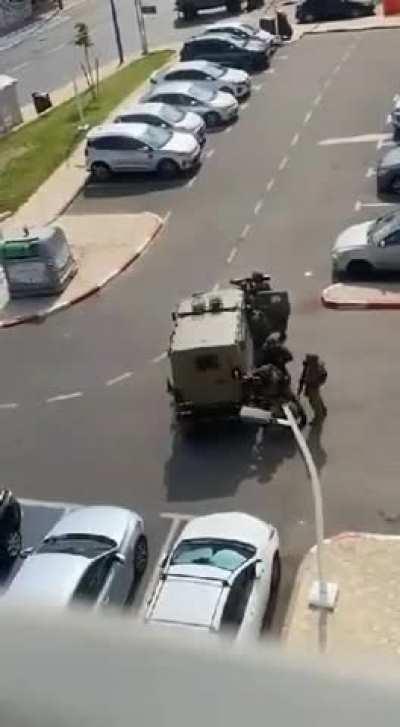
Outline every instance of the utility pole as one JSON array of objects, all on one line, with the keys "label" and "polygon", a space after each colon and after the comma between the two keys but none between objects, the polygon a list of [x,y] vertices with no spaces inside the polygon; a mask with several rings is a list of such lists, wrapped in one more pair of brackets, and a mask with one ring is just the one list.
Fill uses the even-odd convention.
[{"label": "utility pole", "polygon": [[148,45],[146,32],[145,23],[142,11],[141,0],[134,0],[135,2],[136,15],[137,19],[137,23],[141,41],[142,51],[143,55],[148,55]]},{"label": "utility pole", "polygon": [[63,0],[58,0],[58,5],[60,10],[61,10],[65,7],[64,6]]},{"label": "utility pole", "polygon": [[111,11],[114,30],[115,36],[118,52],[120,65],[124,64],[124,56],[119,25],[115,3],[115,0],[110,0]]}]

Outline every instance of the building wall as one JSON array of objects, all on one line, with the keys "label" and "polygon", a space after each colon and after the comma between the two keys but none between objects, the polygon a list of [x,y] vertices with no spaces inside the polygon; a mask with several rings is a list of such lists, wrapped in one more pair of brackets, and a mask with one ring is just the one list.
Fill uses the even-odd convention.
[{"label": "building wall", "polygon": [[0,0],[0,31],[11,29],[17,27],[23,22],[31,17],[32,13],[32,0]]}]

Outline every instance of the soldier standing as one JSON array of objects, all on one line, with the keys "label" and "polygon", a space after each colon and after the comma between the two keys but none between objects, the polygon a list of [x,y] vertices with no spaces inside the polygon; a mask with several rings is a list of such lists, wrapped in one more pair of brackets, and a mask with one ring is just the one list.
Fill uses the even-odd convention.
[{"label": "soldier standing", "polygon": [[270,333],[262,347],[262,364],[272,364],[281,370],[284,374],[288,373],[286,368],[287,364],[293,361],[293,356],[291,352],[281,341],[281,337],[279,333]]},{"label": "soldier standing", "polygon": [[327,414],[327,408],[322,398],[320,391],[321,386],[327,381],[327,373],[325,365],[320,359],[318,355],[312,354],[307,354],[303,362],[303,368],[298,387],[298,397],[303,391],[308,400],[314,415],[313,423],[320,422]]}]

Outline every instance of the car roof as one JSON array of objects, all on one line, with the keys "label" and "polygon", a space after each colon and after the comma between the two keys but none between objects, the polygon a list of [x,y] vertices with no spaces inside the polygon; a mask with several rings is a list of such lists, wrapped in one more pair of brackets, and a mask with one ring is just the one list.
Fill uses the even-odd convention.
[{"label": "car roof", "polygon": [[119,136],[136,137],[142,135],[148,127],[145,123],[130,123],[126,124],[112,123],[100,125],[93,128],[87,135],[87,139],[92,139],[104,136]]},{"label": "car roof", "polygon": [[[242,21],[232,20],[226,19],[228,20],[224,20],[218,21],[206,27],[206,30],[214,28],[227,28],[231,27],[236,28],[242,28],[248,25],[253,28],[252,24],[243,23]],[[257,30],[255,27],[254,29],[255,33]]]},{"label": "car roof", "polygon": [[46,537],[57,537],[68,534],[82,534],[103,536],[111,539],[119,544],[124,536],[130,520],[138,518],[136,514],[126,509],[117,507],[107,506],[90,506],[71,510],[70,512],[63,516],[49,532]]},{"label": "car roof", "polygon": [[204,60],[199,59],[199,60],[188,61],[184,61],[175,64],[166,69],[163,73],[167,74],[172,71],[173,72],[179,70],[192,70],[190,69],[199,70],[205,70],[210,66],[216,65],[210,61]]},{"label": "car roof", "polygon": [[189,81],[169,81],[158,84],[151,91],[151,95],[155,95],[161,93],[189,93],[196,81],[191,80]]},{"label": "car roof", "polygon": [[1,600],[5,602],[18,604],[33,603],[64,607],[69,604],[76,588],[91,561],[85,557],[60,553],[40,553],[31,555],[24,561]]},{"label": "car roof", "polygon": [[[238,340],[243,317],[242,308],[243,295],[240,290],[232,289],[226,290],[218,291],[218,295],[211,293],[182,301],[177,311],[177,324],[171,342],[171,350],[175,353],[180,351],[195,350],[203,348],[234,346]],[[209,312],[211,298],[220,298],[222,302],[222,309],[216,313]],[[201,314],[193,312],[193,304],[200,301],[205,302],[205,311]]]},{"label": "car roof", "polygon": [[177,576],[168,576],[165,580],[161,581],[148,620],[170,624],[183,624],[188,626],[208,628],[212,626],[223,595],[230,590],[224,587],[223,581],[181,577]]},{"label": "car roof", "polygon": [[157,115],[162,112],[162,108],[168,105],[163,102],[145,102],[133,104],[124,108],[119,112],[118,116],[122,116],[125,114],[151,114]]},{"label": "car roof", "polygon": [[271,525],[253,516],[239,512],[227,512],[223,513],[217,513],[192,519],[184,528],[179,539],[180,540],[203,538],[211,538],[237,541],[252,545],[257,549],[267,544],[272,529]]},{"label": "car roof", "polygon": [[[235,37],[228,33],[216,33],[212,35],[212,40],[220,40],[229,41],[235,43],[239,45],[242,43],[241,39]],[[200,36],[195,36],[189,39],[186,43],[196,42],[201,41],[207,40],[207,34],[204,34]]]}]

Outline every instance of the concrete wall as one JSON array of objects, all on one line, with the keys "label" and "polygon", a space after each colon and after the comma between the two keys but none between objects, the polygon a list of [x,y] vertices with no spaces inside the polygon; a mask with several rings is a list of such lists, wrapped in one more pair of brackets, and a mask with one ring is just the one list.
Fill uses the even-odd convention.
[{"label": "concrete wall", "polygon": [[32,0],[0,0],[0,32],[17,27],[32,16]]}]

